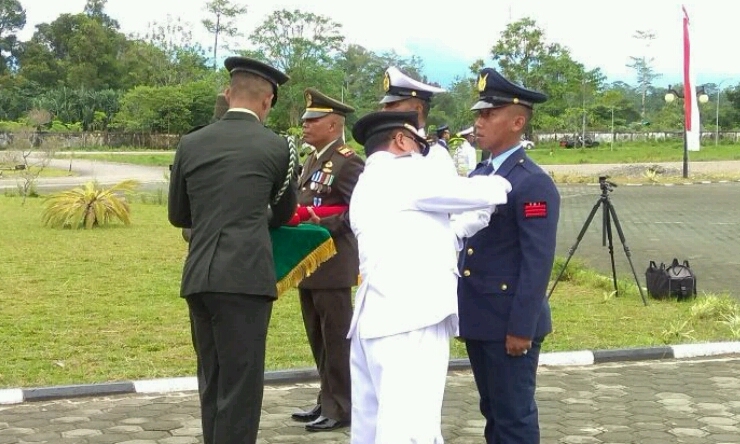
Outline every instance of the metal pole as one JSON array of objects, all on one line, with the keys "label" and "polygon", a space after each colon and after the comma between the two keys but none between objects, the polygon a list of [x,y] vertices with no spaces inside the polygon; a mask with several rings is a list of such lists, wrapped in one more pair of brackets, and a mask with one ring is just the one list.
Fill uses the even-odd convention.
[{"label": "metal pole", "polygon": [[715,146],[718,146],[719,128],[719,108],[720,104],[721,86],[718,86],[717,96],[716,111],[716,118],[715,139]]},{"label": "metal pole", "polygon": [[582,127],[582,147],[585,147],[586,139],[586,107],[585,109],[586,103],[586,84],[584,80],[583,85],[583,92],[582,90],[583,98],[583,104]]},{"label": "metal pole", "polygon": [[611,150],[613,150],[615,136],[614,127],[614,109],[612,106],[611,113],[611,130],[612,134],[611,141]]},{"label": "metal pole", "polygon": [[687,130],[685,120],[684,121],[684,130],[683,153],[683,178],[688,178],[688,153],[687,134]]}]

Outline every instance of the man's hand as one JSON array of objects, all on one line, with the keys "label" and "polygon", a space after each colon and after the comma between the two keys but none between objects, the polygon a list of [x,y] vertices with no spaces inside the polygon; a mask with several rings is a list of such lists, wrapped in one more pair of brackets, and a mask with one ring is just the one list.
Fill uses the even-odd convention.
[{"label": "man's hand", "polygon": [[511,356],[517,357],[526,355],[528,350],[532,347],[532,343],[531,339],[508,335],[506,337],[506,343],[505,345],[507,354]]},{"label": "man's hand", "polygon": [[305,222],[315,224],[320,224],[321,219],[317,216],[311,207],[307,207],[307,210],[310,216],[310,218]]}]

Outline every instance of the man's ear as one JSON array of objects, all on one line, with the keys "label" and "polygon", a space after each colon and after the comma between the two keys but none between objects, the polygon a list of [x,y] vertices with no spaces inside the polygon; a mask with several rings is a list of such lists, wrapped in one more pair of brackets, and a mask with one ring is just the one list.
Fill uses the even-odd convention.
[{"label": "man's ear", "polygon": [[518,113],[514,115],[514,118],[512,122],[512,131],[515,132],[520,132],[525,126],[527,122],[526,118],[523,114],[519,113]]},{"label": "man's ear", "polygon": [[273,95],[271,94],[264,99],[263,100],[262,105],[265,115],[269,112],[272,106],[272,103]]}]

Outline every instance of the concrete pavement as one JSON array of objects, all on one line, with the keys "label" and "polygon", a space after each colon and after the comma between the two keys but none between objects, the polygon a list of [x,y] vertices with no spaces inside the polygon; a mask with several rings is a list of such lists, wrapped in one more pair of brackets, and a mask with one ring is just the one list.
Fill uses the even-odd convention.
[{"label": "concrete pavement", "polygon": [[[102,185],[109,186],[127,179],[139,180],[142,184],[150,188],[158,186],[166,186],[167,182],[165,178],[168,168],[115,163],[81,159],[73,159],[72,166],[75,176],[42,178],[37,179],[37,190],[42,191],[51,191],[71,188],[92,180],[96,181]],[[15,178],[0,179],[0,190],[7,189],[16,189],[19,181]],[[50,159],[49,167],[67,170],[70,163],[68,159]]]},{"label": "concrete pavement", "polygon": [[[739,296],[736,277],[740,268],[740,207],[740,183],[730,182],[698,185],[653,186],[619,186],[609,196],[618,216],[641,285],[645,285],[645,271],[650,261],[669,262],[674,258],[688,261],[697,274],[698,291],[729,292]],[[600,193],[599,186],[568,185],[559,187],[561,194],[561,217],[559,222],[557,253],[561,256],[567,256],[594,205],[598,202]],[[608,276],[612,275],[608,249],[602,245],[602,211],[600,208],[575,252],[575,257]],[[618,275],[633,280],[628,261],[614,224],[614,254]]]},{"label": "concrete pavement", "polygon": [[[540,367],[538,397],[543,444],[637,443],[642,444],[719,444],[740,443],[740,354],[721,358],[601,364],[587,367]],[[0,408],[0,444],[27,443],[93,444],[99,443],[154,444],[185,444],[202,442],[197,394],[193,392],[175,392],[167,394],[132,395],[19,404]],[[327,433],[310,434],[288,417],[294,409],[310,405],[315,399],[316,383],[266,387],[259,443],[348,443],[348,429]],[[472,375],[465,370],[449,374],[443,412],[443,433],[447,444],[481,443],[484,423],[478,410],[478,398]]]}]

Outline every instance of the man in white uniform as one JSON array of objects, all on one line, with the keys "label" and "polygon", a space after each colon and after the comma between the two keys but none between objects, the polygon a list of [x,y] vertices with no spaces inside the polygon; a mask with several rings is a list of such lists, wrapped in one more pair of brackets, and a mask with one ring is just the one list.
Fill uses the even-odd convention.
[{"label": "man in white uniform", "polygon": [[458,146],[455,154],[455,158],[459,174],[466,176],[475,169],[478,162],[477,159],[477,153],[475,148],[471,142],[474,138],[474,127],[472,127],[462,130],[458,135],[465,140]]},{"label": "man in white uniform", "polygon": [[[446,90],[418,81],[405,74],[396,67],[392,66],[385,71],[383,84],[386,95],[379,101],[383,106],[382,111],[413,111],[417,112],[418,126],[417,131],[422,137],[426,137],[425,128],[431,105],[431,100],[435,94],[446,92]],[[435,162],[441,170],[441,174],[458,174],[451,156],[445,147],[436,142],[429,149],[429,153],[426,158]]]},{"label": "man in white uniform", "polygon": [[458,275],[449,214],[480,210],[490,215],[496,206],[506,202],[510,184],[499,176],[460,177],[456,175],[434,176],[436,166],[422,155],[429,149],[425,138],[419,134],[417,113],[388,111],[367,114],[353,126],[353,138],[364,147],[367,157],[366,166],[357,183],[350,204],[350,224],[358,240],[361,282],[356,294],[354,311],[348,336],[351,341],[352,423],[351,444],[442,444],[441,413],[449,356],[449,340],[456,332],[458,323],[456,293]]}]

